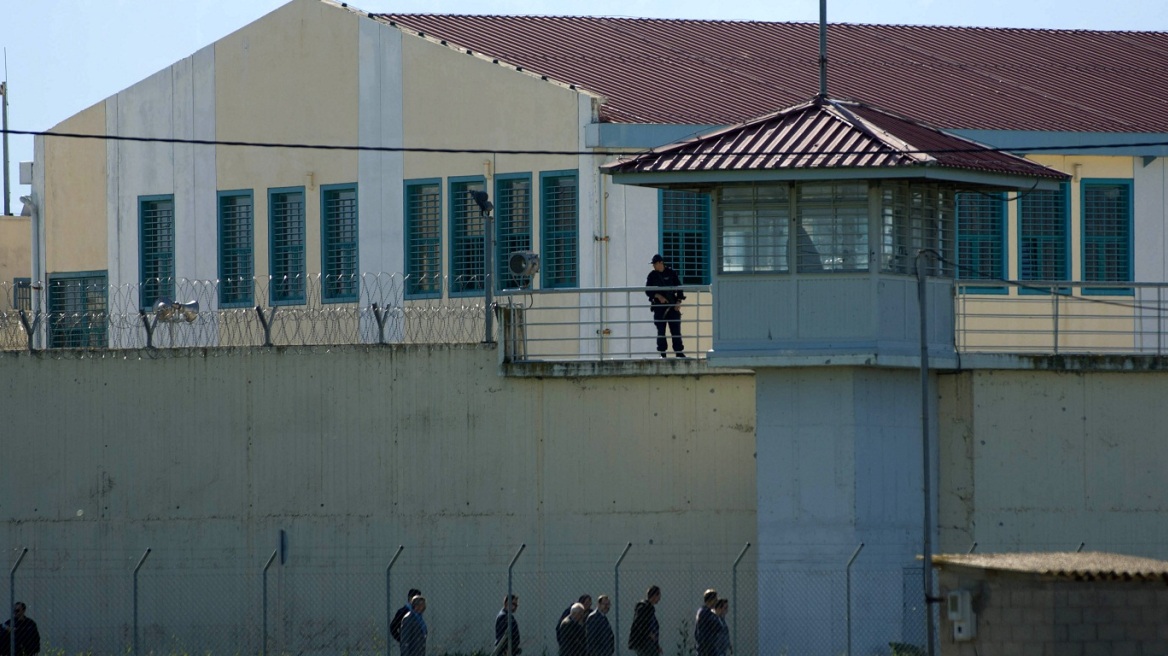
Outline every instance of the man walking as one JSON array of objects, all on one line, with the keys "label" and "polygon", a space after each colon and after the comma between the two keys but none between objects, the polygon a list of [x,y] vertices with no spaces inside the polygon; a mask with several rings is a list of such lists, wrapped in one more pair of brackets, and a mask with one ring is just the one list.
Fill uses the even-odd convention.
[{"label": "man walking", "polygon": [[659,656],[663,653],[659,643],[659,624],[655,614],[655,607],[660,600],[661,592],[659,586],[653,585],[648,590],[645,599],[637,602],[631,627],[628,646],[636,652],[637,656]]},{"label": "man walking", "polygon": [[11,656],[13,643],[13,634],[15,637],[15,656],[33,656],[40,652],[40,637],[36,622],[26,616],[26,605],[22,602],[16,602],[13,607],[13,618],[0,625],[0,656]]},{"label": "man walking", "polygon": [[703,596],[703,604],[697,612],[695,622],[694,635],[698,656],[715,656],[716,642],[720,626],[714,608],[718,600],[718,593],[713,589],[707,589]]},{"label": "man walking", "polygon": [[665,335],[667,325],[672,338],[672,345],[677,358],[685,358],[683,341],[681,335],[681,315],[679,307],[682,300],[686,298],[684,292],[679,289],[661,289],[657,290],[651,288],[674,288],[682,286],[678,273],[665,264],[663,257],[659,254],[655,254],[651,261],[653,269],[648,275],[646,282],[646,294],[650,301],[657,334],[657,350],[662,358],[666,358],[667,346]]},{"label": "man walking", "polygon": [[391,621],[389,628],[392,638],[399,643],[401,642],[401,624],[404,617],[412,610],[411,601],[414,597],[421,595],[421,591],[417,589],[410,589],[407,594],[407,601],[405,605],[397,610]]},{"label": "man walking", "polygon": [[615,638],[607,616],[611,606],[611,601],[608,595],[600,595],[596,601],[597,608],[587,618],[585,623],[586,637],[586,647],[588,656],[614,656],[615,648]]},{"label": "man walking", "polygon": [[514,614],[518,605],[518,595],[511,595],[509,599],[505,598],[503,609],[497,615],[495,625],[495,648],[492,656],[517,656],[521,653],[520,644],[520,632]]},{"label": "man walking", "polygon": [[562,619],[557,629],[557,641],[559,645],[559,656],[586,656],[586,632],[584,623],[586,614],[585,607],[578,602],[572,605],[569,610],[569,615]]},{"label": "man walking", "polygon": [[426,648],[428,632],[428,628],[422,615],[426,609],[426,599],[420,595],[415,595],[410,602],[411,610],[402,619],[400,632],[401,656],[426,656]]}]

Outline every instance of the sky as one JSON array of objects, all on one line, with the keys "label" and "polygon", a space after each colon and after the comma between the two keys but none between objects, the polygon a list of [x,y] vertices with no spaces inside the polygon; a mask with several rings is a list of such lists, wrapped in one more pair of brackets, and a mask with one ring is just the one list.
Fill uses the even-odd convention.
[{"label": "sky", "polygon": [[[8,124],[12,130],[42,131],[166,67],[282,5],[287,0],[0,0],[0,46],[4,51],[0,79],[7,79],[9,91]],[[828,22],[1066,29],[1168,31],[1168,2],[1159,0],[827,0]],[[816,22],[819,18],[819,0],[423,0],[352,0],[349,4],[370,12],[467,14],[525,14]],[[20,213],[19,196],[27,194],[30,188],[18,184],[18,162],[33,160],[32,137],[10,135],[10,211]]]}]

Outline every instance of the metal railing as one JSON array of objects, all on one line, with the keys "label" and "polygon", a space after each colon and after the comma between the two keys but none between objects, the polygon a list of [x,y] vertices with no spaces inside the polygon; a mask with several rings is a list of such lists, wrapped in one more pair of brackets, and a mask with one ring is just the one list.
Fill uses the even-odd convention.
[{"label": "metal railing", "polygon": [[956,348],[962,352],[1056,354],[1107,354],[1162,355],[1168,350],[1168,283],[1093,283],[1069,281],[957,281],[956,286]]}]

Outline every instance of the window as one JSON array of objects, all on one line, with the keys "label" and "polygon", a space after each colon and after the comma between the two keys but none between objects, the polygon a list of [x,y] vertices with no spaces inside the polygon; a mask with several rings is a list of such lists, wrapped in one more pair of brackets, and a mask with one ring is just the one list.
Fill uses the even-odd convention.
[{"label": "window", "polygon": [[669,190],[660,190],[659,197],[661,244],[661,254],[669,265],[676,270],[683,285],[709,284],[709,250],[710,198],[708,194]]},{"label": "window", "polygon": [[254,307],[254,255],[253,250],[254,216],[253,193],[249,190],[218,192],[219,269],[219,306],[224,307]]},{"label": "window", "polygon": [[783,273],[789,270],[788,248],[790,216],[790,186],[786,184],[759,186],[730,186],[721,188],[718,206],[718,261],[719,273]]},{"label": "window", "polygon": [[[942,275],[952,277],[954,270],[954,236],[956,225],[954,192],[952,186],[900,181],[888,181],[881,184],[881,270],[899,274],[915,275],[918,261],[925,266],[925,274],[932,276]],[[935,250],[941,257],[917,258],[923,249]]]},{"label": "window", "polygon": [[13,281],[13,289],[11,301],[12,308],[15,310],[29,312],[31,311],[31,278],[15,278]]},{"label": "window", "polygon": [[449,178],[449,203],[451,234],[451,278],[449,287],[451,295],[468,295],[481,293],[485,290],[484,281],[485,255],[484,247],[485,221],[479,208],[470,195],[471,191],[485,191],[485,180],[481,176]]},{"label": "window", "polygon": [[272,305],[300,304],[305,301],[306,275],[305,230],[305,201],[303,187],[293,188],[269,189],[269,200],[270,274],[271,278],[269,296]]},{"label": "window", "polygon": [[50,348],[108,348],[107,335],[107,273],[102,271],[50,274],[48,282],[48,339]]},{"label": "window", "polygon": [[541,269],[541,286],[545,288],[571,288],[579,285],[579,258],[578,251],[579,229],[578,175],[576,171],[553,171],[541,173],[541,234],[542,238]]},{"label": "window", "polygon": [[495,187],[496,239],[495,262],[496,288],[515,287],[526,284],[530,286],[530,280],[522,280],[509,272],[509,254],[518,251],[530,251],[532,247],[532,201],[531,174],[523,173],[496,176]]},{"label": "window", "polygon": [[173,299],[175,295],[175,223],[173,195],[139,197],[140,290],[140,308],[149,309],[158,299],[164,297]]},{"label": "window", "polygon": [[799,273],[813,273],[839,271],[867,271],[869,266],[868,225],[868,186],[866,182],[853,183],[806,183],[796,186],[796,266]]},{"label": "window", "polygon": [[1060,281],[1069,279],[1069,197],[1065,182],[1058,191],[1032,191],[1023,193],[1019,199],[1019,267],[1018,276],[1020,280]]},{"label": "window", "polygon": [[321,187],[322,273],[322,302],[353,302],[358,300],[359,292],[358,251],[358,215],[357,188],[355,184],[341,185],[325,185]]},{"label": "window", "polygon": [[[1006,234],[1006,205],[1005,194],[999,193],[967,192],[956,195],[957,231],[958,235],[956,276],[964,280],[976,280],[999,281],[1007,277],[1005,250]],[[995,291],[1006,291],[1005,287],[966,287],[968,291],[978,292]]]},{"label": "window", "polygon": [[406,290],[406,298],[430,298],[441,295],[441,179],[405,181],[405,188]]},{"label": "window", "polygon": [[[1130,180],[1085,180],[1081,182],[1082,259],[1082,280],[1092,282],[1129,282],[1133,279],[1132,244],[1133,186]],[[1118,290],[1084,289],[1084,293],[1114,293]]]}]

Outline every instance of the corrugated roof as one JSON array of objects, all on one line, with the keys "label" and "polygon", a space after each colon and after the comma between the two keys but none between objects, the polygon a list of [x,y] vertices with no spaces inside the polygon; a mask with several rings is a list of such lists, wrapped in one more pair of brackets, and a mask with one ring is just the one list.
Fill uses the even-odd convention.
[{"label": "corrugated roof", "polygon": [[1031,552],[1027,553],[942,554],[934,555],[932,559],[934,566],[942,569],[954,567],[1038,575],[1048,577],[1081,581],[1141,581],[1162,580],[1168,582],[1168,561],[1103,552]]},{"label": "corrugated roof", "polygon": [[[1168,132],[1168,33],[832,24],[828,32],[828,92],[831,97],[857,99],[941,128],[1105,132]],[[576,17],[372,14],[375,19],[420,32],[599,94],[609,99],[600,112],[603,122],[731,125],[794,104],[818,92],[818,24]]]},{"label": "corrugated roof", "polygon": [[664,147],[604,166],[611,173],[746,171],[821,168],[939,167],[1003,174],[1062,179],[1066,175],[1007,153],[998,152],[968,140],[953,136],[867,105],[818,98],[732,127]]}]

